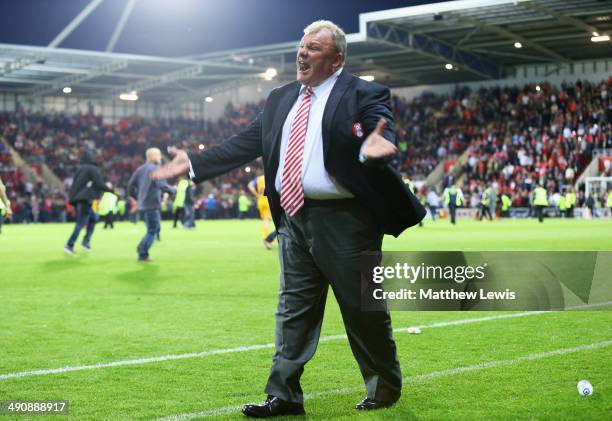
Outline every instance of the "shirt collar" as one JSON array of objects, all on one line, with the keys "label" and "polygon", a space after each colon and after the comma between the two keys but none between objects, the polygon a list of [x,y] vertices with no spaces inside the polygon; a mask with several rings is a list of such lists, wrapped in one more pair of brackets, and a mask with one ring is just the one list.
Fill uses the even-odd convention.
[{"label": "shirt collar", "polygon": [[[344,67],[341,67],[327,79],[317,86],[312,88],[313,93],[314,97],[318,97],[327,90],[332,89],[333,85],[340,75]],[[302,85],[300,89],[300,95],[303,94],[306,88],[306,85]]]}]

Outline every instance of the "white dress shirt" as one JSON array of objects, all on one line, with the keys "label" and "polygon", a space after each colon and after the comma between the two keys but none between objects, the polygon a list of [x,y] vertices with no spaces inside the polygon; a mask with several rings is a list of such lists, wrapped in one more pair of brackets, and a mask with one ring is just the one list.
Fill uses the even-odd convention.
[{"label": "white dress shirt", "polygon": [[[342,70],[341,68],[319,85],[312,88],[313,92],[309,113],[308,123],[305,141],[302,168],[302,181],[305,197],[313,199],[329,199],[350,198],[354,196],[329,175],[325,169],[324,162],[322,131],[322,120],[325,107],[330,94]],[[291,125],[305,94],[306,86],[302,86],[298,97],[285,120],[282,132],[280,151],[279,166],[275,181],[276,192],[281,192],[281,183],[285,157],[291,131]]]},{"label": "white dress shirt", "polygon": [[[342,186],[331,176],[327,172],[324,165],[324,158],[322,132],[322,118],[328,98],[343,68],[341,68],[319,85],[312,88],[313,92],[309,113],[309,117],[304,149],[302,168],[302,181],[305,197],[313,199],[332,199],[351,198],[355,196]],[[299,96],[292,107],[283,125],[280,149],[279,165],[275,181],[275,189],[280,194],[285,155],[289,140],[293,120],[306,91],[306,86],[302,85]],[[191,179],[196,177],[190,161],[189,164],[190,168],[189,175]],[[360,150],[359,160],[365,163],[365,158]]]}]

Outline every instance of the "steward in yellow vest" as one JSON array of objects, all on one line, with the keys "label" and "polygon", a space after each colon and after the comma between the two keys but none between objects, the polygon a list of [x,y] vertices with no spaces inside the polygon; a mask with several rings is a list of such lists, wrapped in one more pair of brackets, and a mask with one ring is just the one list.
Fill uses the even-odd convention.
[{"label": "steward in yellow vest", "polygon": [[546,188],[545,190],[541,184],[535,188],[533,195],[533,202],[539,222],[542,223],[543,221],[543,211],[548,205],[548,198]]},{"label": "steward in yellow vest", "polygon": [[463,204],[463,195],[461,190],[456,184],[444,190],[444,204],[448,207],[450,216],[451,224],[456,225],[456,209]]},{"label": "steward in yellow vest", "polygon": [[566,217],[571,218],[574,216],[574,210],[576,202],[576,195],[573,190],[572,188],[569,188],[567,193],[565,194],[566,208],[565,213]]},{"label": "steward in yellow vest", "polygon": [[510,197],[506,194],[505,193],[501,195],[501,216],[504,217],[509,217],[509,210],[511,206],[511,201]]},{"label": "steward in yellow vest", "polygon": [[107,229],[109,226],[112,230],[114,227],[114,216],[117,212],[117,206],[118,196],[111,192],[105,192],[102,197],[98,203],[98,214],[105,220],[104,229]]}]

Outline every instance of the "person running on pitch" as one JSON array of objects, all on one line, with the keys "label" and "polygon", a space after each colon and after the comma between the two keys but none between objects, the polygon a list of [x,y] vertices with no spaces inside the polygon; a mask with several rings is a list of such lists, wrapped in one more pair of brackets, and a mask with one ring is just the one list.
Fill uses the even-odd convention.
[{"label": "person running on pitch", "polygon": [[87,226],[86,233],[82,241],[82,246],[85,251],[91,251],[90,243],[98,217],[92,207],[93,201],[98,198],[101,192],[113,192],[113,190],[105,184],[102,173],[96,162],[95,151],[91,150],[86,150],[83,154],[81,163],[76,172],[73,182],[69,191],[69,201],[75,207],[76,213],[76,217],[75,226],[64,248],[65,252],[71,255],[75,255],[74,245],[82,229]]},{"label": "person running on pitch", "polygon": [[161,151],[157,148],[149,148],[146,152],[146,162],[137,169],[131,177],[128,184],[128,193],[137,199],[139,209],[146,225],[147,231],[137,247],[138,257],[138,262],[150,262],[149,254],[149,250],[156,238],[159,239],[159,235],[161,223],[161,190],[175,195],[176,190],[163,180],[155,180],[151,179],[150,175],[152,171],[159,167],[162,158]]},{"label": "person running on pitch", "polygon": [[273,242],[277,235],[276,229],[270,232],[270,226],[273,224],[272,217],[269,205],[268,200],[265,194],[265,176],[260,175],[247,184],[248,190],[256,197],[259,214],[262,221],[261,228],[263,243],[268,250],[272,248]]}]

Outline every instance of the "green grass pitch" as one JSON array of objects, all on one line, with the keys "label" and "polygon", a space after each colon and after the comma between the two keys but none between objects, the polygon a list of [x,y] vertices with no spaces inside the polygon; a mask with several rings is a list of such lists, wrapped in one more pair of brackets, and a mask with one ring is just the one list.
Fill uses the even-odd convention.
[{"label": "green grass pitch", "polygon": [[[144,224],[118,223],[113,231],[97,228],[89,255],[76,246],[78,254],[72,258],[61,251],[73,225],[64,224],[4,226],[0,241],[0,400],[69,400],[71,413],[66,417],[4,416],[0,419],[145,420],[188,414],[174,419],[197,419],[210,416],[223,419],[243,419],[237,409],[242,403],[263,401],[263,389],[271,361],[274,317],[278,285],[278,264],[276,250],[268,251],[261,245],[258,221],[199,221],[196,231],[174,230],[164,222],[161,241],[150,250],[154,263],[137,264],[135,248],[144,231]],[[365,395],[360,376],[346,340],[334,336],[344,332],[334,295],[330,294],[321,341],[315,358],[307,365],[303,378],[307,419],[368,419],[471,420],[541,419],[594,420],[612,419],[612,342],[612,314],[609,310],[560,312],[425,328],[420,336],[399,332],[395,336],[406,382],[401,401],[391,409],[357,414],[352,406]],[[546,220],[543,225],[531,220],[479,222],[460,220],[455,228],[445,220],[410,229],[398,239],[387,237],[383,247],[388,250],[612,250],[612,221]],[[460,312],[392,312],[394,327],[399,328],[502,314]],[[171,355],[169,360],[7,377],[6,374],[126,361]],[[589,379],[596,390],[592,397],[580,397],[575,386],[580,379]],[[171,356],[216,351],[177,358]]]}]

